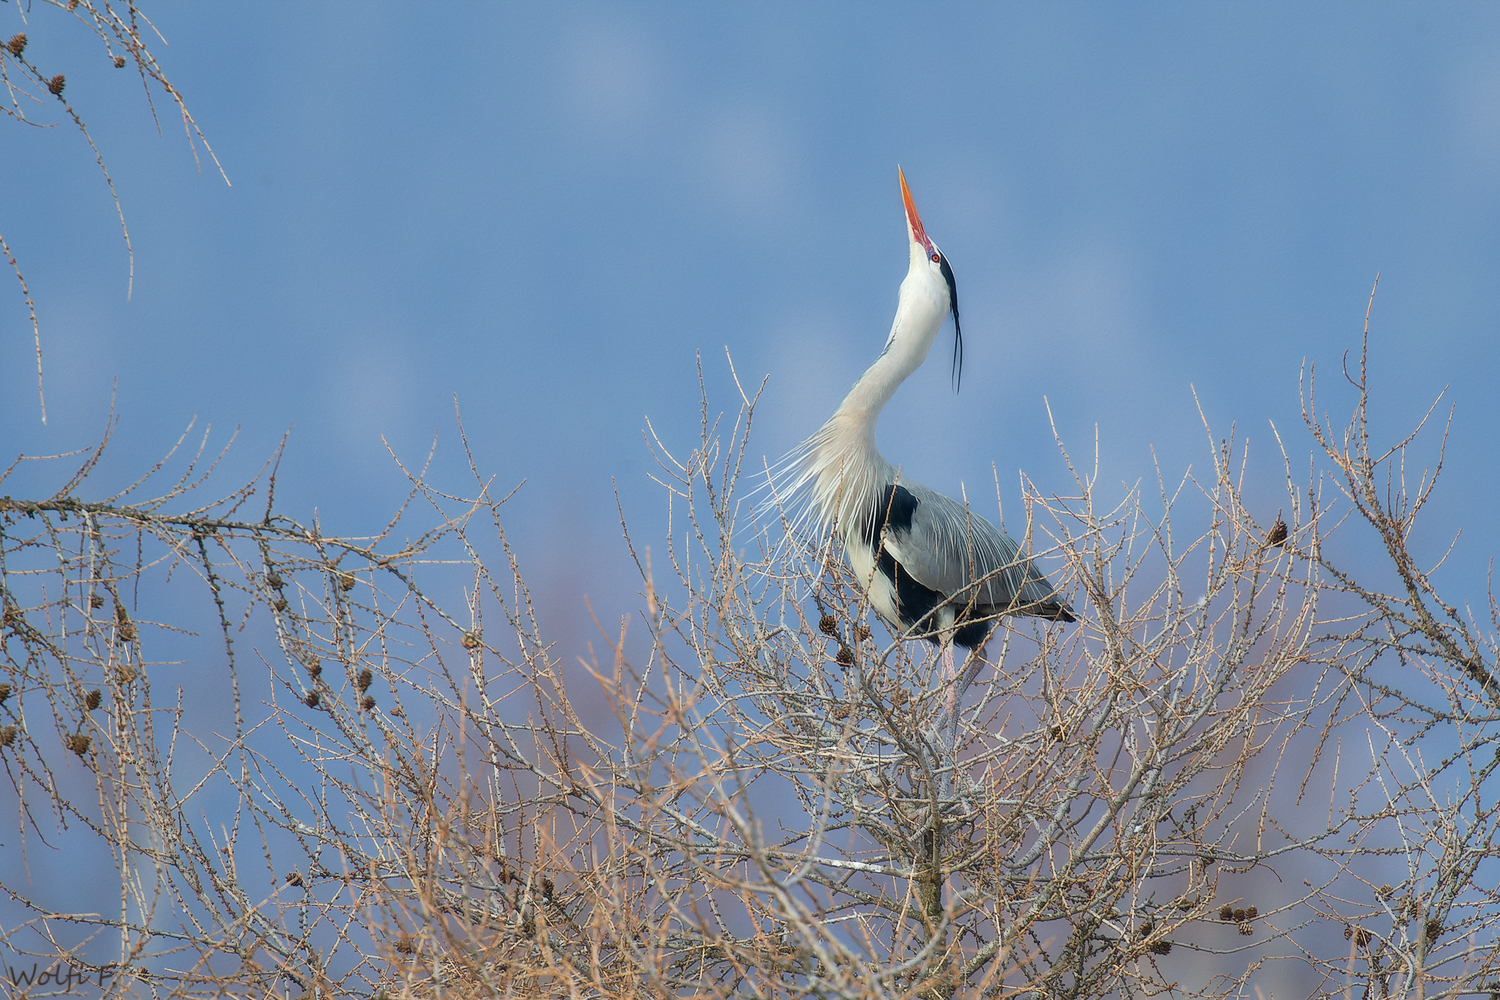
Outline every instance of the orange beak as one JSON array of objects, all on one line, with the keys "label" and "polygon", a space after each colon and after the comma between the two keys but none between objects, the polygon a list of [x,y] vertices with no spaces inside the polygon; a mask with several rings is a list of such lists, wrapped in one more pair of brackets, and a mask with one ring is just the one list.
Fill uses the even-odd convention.
[{"label": "orange beak", "polygon": [[898,164],[898,174],[904,206],[908,222],[913,238],[922,244],[930,255],[934,250],[933,242],[928,238],[915,206],[902,170]]}]

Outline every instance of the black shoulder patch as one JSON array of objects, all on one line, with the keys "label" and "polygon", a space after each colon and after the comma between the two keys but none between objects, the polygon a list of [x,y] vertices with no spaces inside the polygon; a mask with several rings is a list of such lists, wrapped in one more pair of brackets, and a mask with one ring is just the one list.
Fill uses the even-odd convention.
[{"label": "black shoulder patch", "polygon": [[920,503],[914,495],[905,488],[896,483],[881,495],[881,507],[877,514],[877,524],[888,526],[890,530],[909,533],[911,529],[913,516]]},{"label": "black shoulder patch", "polygon": [[880,492],[877,506],[865,524],[864,539],[872,548],[876,546],[883,529],[906,533],[910,532],[914,513],[921,502],[909,491],[897,484],[888,487]]}]

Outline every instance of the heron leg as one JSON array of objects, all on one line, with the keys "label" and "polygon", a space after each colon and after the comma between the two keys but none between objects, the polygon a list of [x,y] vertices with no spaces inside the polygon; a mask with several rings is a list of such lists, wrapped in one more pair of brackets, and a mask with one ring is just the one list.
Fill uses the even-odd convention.
[{"label": "heron leg", "polygon": [[945,678],[948,688],[945,708],[948,733],[948,749],[956,754],[957,746],[959,711],[961,699],[987,662],[986,645],[981,645],[968,652],[961,674],[955,667],[952,641],[943,642],[943,651],[945,667]]},{"label": "heron leg", "polygon": [[958,715],[958,708],[961,695],[957,681],[951,637],[946,637],[942,643],[947,691],[945,727],[947,731],[949,753],[957,754]]},{"label": "heron leg", "polygon": [[960,698],[977,678],[978,674],[987,663],[987,648],[985,644],[981,645],[971,650],[965,662],[965,669],[958,689]]}]

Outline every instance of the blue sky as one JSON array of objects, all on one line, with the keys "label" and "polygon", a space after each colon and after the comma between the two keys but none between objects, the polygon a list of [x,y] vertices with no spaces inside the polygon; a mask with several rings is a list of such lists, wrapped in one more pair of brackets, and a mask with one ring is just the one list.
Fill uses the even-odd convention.
[{"label": "blue sky", "polygon": [[618,532],[611,481],[648,542],[665,522],[641,433],[648,416],[668,443],[690,448],[698,414],[694,357],[701,351],[716,404],[731,409],[724,348],[746,378],[770,377],[754,448],[774,459],[818,426],[882,345],[907,261],[895,165],[903,164],[929,232],[954,262],[967,337],[964,391],[951,393],[944,345],[897,396],[880,427],[884,453],[933,488],[990,492],[992,462],[1010,502],[1022,469],[1046,492],[1071,488],[1052,441],[1044,398],[1069,446],[1087,455],[1098,427],[1105,484],[1150,478],[1153,449],[1170,476],[1210,460],[1190,385],[1218,431],[1248,435],[1269,523],[1280,503],[1270,420],[1306,468],[1296,383],[1304,358],[1320,364],[1337,418],[1348,412],[1334,376],[1343,351],[1356,348],[1371,282],[1383,273],[1372,331],[1378,430],[1402,431],[1446,385],[1458,408],[1445,489],[1432,513],[1431,555],[1461,526],[1466,541],[1441,578],[1455,598],[1479,600],[1495,543],[1497,327],[1500,314],[1500,7],[1472,5],[726,5],[478,4],[242,5],[157,2],[145,8],[169,43],[158,52],[234,182],[197,167],[164,101],[159,136],[137,82],[52,8],[0,8],[0,31],[29,30],[33,61],[62,73],[114,176],[137,252],[134,297],[109,195],[75,129],[4,128],[0,222],[37,299],[46,353],[49,425],[39,423],[25,309],[9,278],[0,282],[0,443],[6,453],[64,451],[96,440],[116,385],[121,428],[100,485],[122,483],[154,462],[191,418],[241,432],[226,475],[250,475],[291,425],[280,490],[282,509],[345,534],[375,529],[405,491],[380,439],[416,459],[438,431],[446,485],[462,486],[451,408],[457,396],[480,465],[507,483],[527,479],[505,520],[567,656],[580,649],[585,594],[607,618],[631,610],[636,583]]}]

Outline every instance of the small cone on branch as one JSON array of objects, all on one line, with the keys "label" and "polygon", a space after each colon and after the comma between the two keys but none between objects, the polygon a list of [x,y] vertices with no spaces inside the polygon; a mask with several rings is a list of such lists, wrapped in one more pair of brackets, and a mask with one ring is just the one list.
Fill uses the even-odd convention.
[{"label": "small cone on branch", "polygon": [[1279,546],[1283,546],[1287,540],[1289,535],[1287,526],[1279,514],[1268,533],[1266,539],[1267,545]]}]

